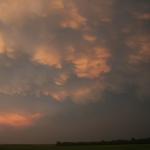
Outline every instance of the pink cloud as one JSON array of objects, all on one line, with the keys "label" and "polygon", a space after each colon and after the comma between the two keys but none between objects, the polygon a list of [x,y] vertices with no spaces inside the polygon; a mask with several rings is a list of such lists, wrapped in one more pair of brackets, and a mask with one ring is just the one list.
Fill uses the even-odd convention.
[{"label": "pink cloud", "polygon": [[23,127],[27,127],[32,125],[43,116],[42,115],[41,113],[36,113],[28,115],[24,114],[14,113],[3,113],[5,114],[0,114],[0,125],[5,126],[9,126],[18,128]]}]

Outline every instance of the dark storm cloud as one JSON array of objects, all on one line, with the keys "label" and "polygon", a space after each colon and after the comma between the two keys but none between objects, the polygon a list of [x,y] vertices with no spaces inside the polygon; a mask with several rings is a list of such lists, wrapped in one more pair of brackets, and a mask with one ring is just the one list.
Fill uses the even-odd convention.
[{"label": "dark storm cloud", "polygon": [[[149,83],[149,71],[148,67],[150,62],[150,58],[149,56],[150,52],[149,50],[150,46],[148,41],[150,40],[148,24],[150,20],[147,19],[144,21],[139,20],[134,14],[139,13],[141,16],[149,13],[148,11],[149,5],[147,5],[148,1],[142,1],[144,2],[138,1],[133,1],[131,2],[127,1],[122,4],[122,2],[118,1],[117,2],[115,7],[118,9],[115,9],[113,18],[116,23],[112,25],[112,29],[114,34],[114,36],[110,45],[112,48],[113,58],[111,63],[113,68],[111,73],[109,74],[111,82],[113,82],[112,86],[117,88],[118,90],[122,89],[123,92],[125,87],[126,89],[126,86],[131,86],[135,87],[136,95],[139,95],[143,93],[142,98],[147,93],[148,95]],[[119,86],[118,88],[116,87]]]},{"label": "dark storm cloud", "polygon": [[[1,5],[1,11],[4,11],[0,21],[9,28],[9,35],[7,29],[2,28],[1,43],[1,54],[11,61],[16,62],[22,61],[20,57],[28,56],[26,63],[20,62],[18,66],[11,63],[9,67],[13,70],[15,78],[19,81],[12,80],[15,82],[11,85],[6,79],[6,84],[8,83],[9,87],[5,84],[1,89],[2,93],[10,94],[10,88],[13,94],[24,94],[32,92],[36,95],[40,95],[40,94],[52,97],[52,98],[60,101],[69,97],[75,101],[86,100],[93,92],[95,93],[96,88],[103,90],[105,88],[103,84],[103,79],[98,77],[106,73],[110,72],[111,69],[107,63],[111,56],[104,39],[103,40],[93,33],[92,34],[94,27],[88,23],[90,20],[89,12],[86,14],[80,12],[81,8],[77,8],[79,4],[74,1],[67,3],[61,0],[57,1],[37,1],[35,6],[33,0],[30,7],[26,9],[26,7],[31,3],[28,1],[14,1],[7,12],[8,5],[12,1],[4,1]],[[74,82],[71,78],[75,76],[77,81],[85,84],[74,86]],[[25,75],[21,68],[27,69]],[[101,86],[96,84],[100,79]],[[11,14],[12,10],[17,15]],[[37,69],[38,64],[42,68]],[[88,82],[82,82],[85,78]],[[34,90],[32,85],[37,86]],[[18,5],[22,8],[16,9]],[[111,13],[107,12],[106,17]],[[89,84],[91,88],[86,88]],[[94,10],[92,5],[90,9]],[[37,73],[37,79],[34,78]],[[95,16],[96,11],[92,14]],[[105,12],[103,17],[105,18]],[[107,4],[103,3],[107,6]]]},{"label": "dark storm cloud", "polygon": [[[150,61],[149,27],[150,21],[149,0],[140,1],[134,0],[130,1],[112,0],[107,1],[101,0],[94,0],[90,1],[86,0],[18,0],[1,0],[0,3],[0,124],[1,128],[0,132],[5,136],[0,143],[49,143],[58,140],[98,140],[104,138],[127,138],[133,136],[141,137],[148,136],[150,120],[147,119],[150,113],[148,110],[149,103],[150,73],[149,69]],[[126,127],[120,126],[119,122],[126,122]],[[42,137],[34,136],[38,132]],[[134,129],[135,123],[140,124]],[[124,116],[125,120],[120,116]],[[137,113],[138,118],[135,118]],[[120,127],[119,131],[116,130]]]}]

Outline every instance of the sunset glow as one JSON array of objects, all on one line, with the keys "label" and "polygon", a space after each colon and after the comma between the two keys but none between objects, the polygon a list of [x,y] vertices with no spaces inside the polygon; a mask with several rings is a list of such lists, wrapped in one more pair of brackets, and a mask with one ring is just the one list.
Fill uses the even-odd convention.
[{"label": "sunset glow", "polygon": [[56,141],[101,141],[119,139],[144,138],[150,136],[150,34],[150,0],[0,0],[0,144],[47,144],[56,143]]}]

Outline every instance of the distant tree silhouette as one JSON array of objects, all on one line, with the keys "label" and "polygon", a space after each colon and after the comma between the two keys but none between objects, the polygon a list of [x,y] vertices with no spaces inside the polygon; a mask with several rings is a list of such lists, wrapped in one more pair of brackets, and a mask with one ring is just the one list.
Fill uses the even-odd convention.
[{"label": "distant tree silhouette", "polygon": [[64,146],[62,145],[66,146],[77,145],[116,145],[131,144],[150,144],[150,138],[139,139],[131,138],[131,140],[124,140],[118,139],[120,140],[105,141],[104,140],[96,142],[96,141],[85,142],[79,141],[81,142],[62,142],[58,141],[57,140],[56,145],[60,146],[58,145],[62,146],[60,145]]}]

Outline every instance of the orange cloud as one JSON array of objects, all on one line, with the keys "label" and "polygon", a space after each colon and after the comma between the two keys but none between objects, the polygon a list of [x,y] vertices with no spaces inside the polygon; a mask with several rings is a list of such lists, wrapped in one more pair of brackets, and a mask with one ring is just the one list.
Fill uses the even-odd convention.
[{"label": "orange cloud", "polygon": [[70,91],[70,95],[69,95],[72,100],[77,103],[81,103],[92,102],[99,100],[97,96],[98,94],[99,98],[102,96],[103,92],[106,87],[106,85],[102,80],[100,81],[96,81],[89,85],[84,85]]},{"label": "orange cloud", "polygon": [[11,23],[11,24],[20,26],[21,25],[25,22],[27,18],[42,17],[44,17],[53,14],[53,13],[58,11],[62,9],[64,9],[64,4],[63,0],[52,0],[48,1],[38,0],[14,0],[12,1],[10,0],[0,1],[0,20],[5,23]]},{"label": "orange cloud", "polygon": [[52,15],[56,12],[64,19],[60,20],[60,24],[63,28],[67,28],[78,29],[83,25],[85,24],[86,20],[83,16],[80,15],[78,10],[73,1],[55,0],[46,1],[40,0],[12,0],[14,1],[9,0],[5,0],[0,3],[0,20],[3,22],[8,23],[12,23],[15,25],[22,25],[26,20],[26,18],[43,17],[47,16]]},{"label": "orange cloud", "polygon": [[60,55],[59,54],[56,50],[50,48],[40,47],[42,48],[38,48],[34,54],[33,57],[33,61],[37,62],[44,65],[49,65],[50,67],[61,68],[62,68]]},{"label": "orange cloud", "polygon": [[148,37],[136,37],[129,39],[132,40],[128,42],[128,45],[133,48],[137,50],[136,51],[132,53],[129,57],[129,62],[132,63],[137,64],[137,63],[150,61],[150,45],[149,40],[150,38]]},{"label": "orange cloud", "polygon": [[83,37],[83,39],[89,42],[92,42],[96,41],[96,36],[88,34],[84,34]]},{"label": "orange cloud", "polygon": [[99,81],[95,81],[95,82],[89,85],[87,84],[86,86],[85,84],[81,86],[73,87],[72,86],[69,88],[64,87],[62,90],[62,88],[50,90],[46,90],[42,92],[41,91],[42,95],[48,96],[52,98],[57,101],[61,102],[67,99],[69,99],[77,103],[84,103],[88,101],[94,101],[98,99],[94,98],[96,94],[100,95],[104,90],[106,86],[103,81],[100,82],[101,84],[100,83],[99,85]]},{"label": "orange cloud", "polygon": [[6,46],[3,38],[0,36],[0,54],[6,53]]},{"label": "orange cloud", "polygon": [[65,99],[68,95],[69,94],[65,91],[58,91],[60,92],[55,92],[51,93],[51,95],[54,99],[58,101],[62,101],[65,100]]},{"label": "orange cloud", "polygon": [[[108,22],[112,13],[108,11],[110,7],[106,6],[108,2],[97,2],[91,3],[91,7],[87,6],[81,10],[86,3],[87,2],[77,2],[74,0],[43,0],[7,0],[0,2],[0,21],[9,28],[4,28],[3,35],[6,39],[2,37],[0,39],[0,54],[5,54],[10,57],[14,52],[10,47],[14,48],[15,53],[20,59],[16,59],[16,61],[7,61],[14,71],[13,80],[5,81],[0,87],[0,93],[6,95],[27,95],[31,92],[34,96],[45,95],[49,96],[58,101],[62,101],[69,97],[75,101],[79,99],[81,100],[89,97],[94,90],[90,88],[85,88],[88,82],[96,83],[95,79],[97,80],[106,73],[110,71],[110,67],[108,63],[110,56],[109,51],[105,48],[97,47],[93,47],[91,43],[96,41],[98,37],[93,34],[99,25],[103,22]],[[36,64],[31,64],[30,68],[27,59],[20,60],[23,55],[27,54],[25,57],[29,56],[34,63],[44,65],[54,69],[50,71],[41,71],[36,72],[34,68]],[[64,38],[66,30],[63,30],[63,35],[59,28],[70,28],[76,30],[80,30],[82,31],[67,32],[68,35]],[[21,62],[30,73],[22,73],[21,65],[16,66],[17,62]],[[71,48],[68,53],[66,46],[73,45],[77,49]],[[75,81],[79,82],[83,80],[84,87],[80,88],[82,86],[76,84]],[[75,34],[73,35],[74,42],[67,40],[70,36],[70,34]],[[38,24],[31,34],[30,29],[34,28],[36,22]],[[89,44],[81,46],[80,44],[82,41]],[[9,31],[11,32],[11,36],[7,36]],[[32,34],[39,36],[33,38]],[[86,77],[87,83],[84,82],[84,78]],[[78,41],[78,37],[83,39]],[[27,64],[23,63],[27,60]],[[37,77],[33,77],[36,73]],[[47,70],[49,68],[42,68]],[[53,43],[50,43],[52,39]],[[87,22],[91,21],[91,23]],[[74,87],[74,85],[78,86]]]},{"label": "orange cloud", "polygon": [[12,48],[8,47],[6,42],[2,36],[0,34],[0,54],[4,54],[8,56],[9,57],[14,58],[14,50]]},{"label": "orange cloud", "polygon": [[74,4],[75,3],[71,3],[69,2],[68,6],[69,6],[64,12],[64,18],[62,22],[61,23],[61,27],[66,28],[79,29],[83,26],[86,25],[86,18],[81,15],[80,14],[77,8]]},{"label": "orange cloud", "polygon": [[134,13],[135,17],[140,20],[147,21],[149,21],[150,19],[150,13]]},{"label": "orange cloud", "polygon": [[52,97],[53,99],[57,101],[61,101],[65,100],[65,98],[69,95],[68,91],[64,90],[56,91],[58,90],[54,91],[45,91],[44,90],[43,95]]},{"label": "orange cloud", "polygon": [[11,23],[21,25],[26,19],[27,18],[33,18],[35,16],[43,16],[48,13],[48,6],[46,0],[44,3],[43,0],[12,0],[14,1],[8,0],[4,0],[6,1],[1,1],[0,6],[0,20],[6,23]]},{"label": "orange cloud", "polygon": [[70,76],[66,73],[63,73],[59,75],[60,76],[54,79],[55,80],[55,84],[58,85],[64,85],[68,79],[69,77]]},{"label": "orange cloud", "polygon": [[59,10],[64,9],[64,4],[63,0],[51,0],[50,3],[50,10]]},{"label": "orange cloud", "polygon": [[16,113],[10,113],[6,114],[0,114],[0,125],[6,126],[17,127],[24,127],[29,126],[34,124],[36,120],[40,119],[42,115],[41,113],[37,113],[29,115],[24,115]]},{"label": "orange cloud", "polygon": [[78,89],[77,89],[74,91],[72,91],[71,96],[71,97],[73,100],[73,101],[78,103],[82,102],[87,101],[91,98],[92,100],[93,96],[93,92],[92,94],[93,88],[94,87],[90,88],[92,87],[88,88],[90,87],[82,87]]},{"label": "orange cloud", "polygon": [[[101,48],[97,47],[97,48],[92,49],[91,53],[86,53],[80,54],[77,56],[74,54],[68,57],[69,61],[71,61],[72,64],[74,64],[74,70],[77,76],[83,78],[92,78],[90,79],[96,78],[110,71],[110,68],[108,64],[107,64],[110,57],[110,54],[107,49],[103,48]],[[71,52],[74,53],[74,51]]]},{"label": "orange cloud", "polygon": [[145,62],[149,60],[150,62],[150,50],[146,48],[147,49],[142,49],[138,52],[129,56],[131,57],[129,58],[131,63],[138,63],[142,61],[146,61]]}]

